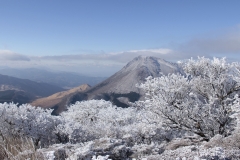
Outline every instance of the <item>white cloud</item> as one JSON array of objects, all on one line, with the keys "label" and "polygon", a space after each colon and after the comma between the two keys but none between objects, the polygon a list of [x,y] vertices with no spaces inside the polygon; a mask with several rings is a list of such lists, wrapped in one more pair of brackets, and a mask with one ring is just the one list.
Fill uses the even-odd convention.
[{"label": "white cloud", "polygon": [[80,63],[85,63],[86,61],[90,62],[95,61],[95,62],[104,64],[109,63],[124,63],[128,62],[134,58],[135,57],[140,55],[151,56],[157,56],[157,57],[171,53],[172,51],[171,49],[167,49],[163,48],[165,49],[151,49],[137,50],[133,50],[121,52],[109,53],[88,54],[81,54],[69,55],[49,56],[35,57],[31,57],[32,60],[45,61],[51,61],[66,62],[70,62],[77,61]]},{"label": "white cloud", "polygon": [[108,59],[112,60],[113,61],[124,63],[131,61],[132,59],[136,57],[141,55],[144,56],[151,56],[158,57],[160,58],[172,53],[173,51],[173,50],[166,48],[160,48],[158,49],[150,49],[136,50],[132,50],[120,52],[114,53],[109,53]]},{"label": "white cloud", "polygon": [[133,53],[147,53],[145,52],[150,53],[156,53],[161,55],[162,54],[168,54],[172,52],[172,50],[170,49],[165,48],[162,48],[158,49],[150,49],[136,50],[131,50],[126,52]]},{"label": "white cloud", "polygon": [[177,52],[182,54],[185,56],[197,55],[208,56],[212,57],[213,56],[224,56],[229,57],[229,58],[238,56],[238,60],[240,60],[240,24],[236,26],[228,29],[221,33],[215,33],[204,36],[206,37],[201,37],[195,38],[187,42],[180,45],[179,46],[176,50]]},{"label": "white cloud", "polygon": [[[134,58],[140,55],[160,57],[163,55],[167,55],[173,51],[169,49],[145,49],[143,50],[134,50],[122,52],[114,53],[110,53],[88,54],[64,55],[54,56],[33,56],[29,57],[15,53],[10,51],[4,51],[0,52],[2,60],[9,60],[3,64],[13,67],[22,68],[32,68],[30,67],[39,68],[50,68],[54,70],[68,71],[75,72],[79,72],[85,74],[108,76],[114,73],[123,67],[123,66]],[[13,62],[15,63],[8,62],[14,60],[20,62]]]},{"label": "white cloud", "polygon": [[0,50],[0,60],[5,61],[28,61],[30,60],[27,56],[23,55],[7,50]]}]

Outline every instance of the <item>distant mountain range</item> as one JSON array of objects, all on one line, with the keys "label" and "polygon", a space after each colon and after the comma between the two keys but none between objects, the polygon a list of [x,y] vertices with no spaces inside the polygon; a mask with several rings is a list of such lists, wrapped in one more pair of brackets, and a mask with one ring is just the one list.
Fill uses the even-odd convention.
[{"label": "distant mountain range", "polygon": [[21,79],[9,76],[3,75],[0,74],[0,103],[9,102],[20,103],[18,104],[28,103],[37,98],[44,97],[48,96],[57,92],[64,91],[64,89],[60,87],[53,85],[45,83],[40,83],[25,79]]},{"label": "distant mountain range", "polygon": [[[114,104],[120,107],[129,107],[129,102],[133,102],[143,98],[144,93],[140,89],[136,87],[136,83],[137,84],[143,83],[148,76],[157,77],[161,76],[162,74],[167,75],[165,74],[173,73],[182,72],[181,68],[175,63],[168,62],[162,59],[153,57],[148,57],[140,56],[135,58],[131,61],[119,71],[104,81],[91,88],[84,91],[77,91],[70,94],[65,94],[64,99],[68,99],[62,103],[62,102],[54,104],[54,106],[47,106],[55,109],[53,114],[58,114],[62,111],[66,109],[66,105],[68,105],[77,102],[75,101],[80,101],[94,99],[102,99],[110,101]],[[48,96],[43,102],[43,99],[37,103],[39,106],[48,107],[44,105],[46,99],[51,101]],[[72,91],[67,91],[70,92]]]},{"label": "distant mountain range", "polygon": [[27,79],[38,82],[48,83],[54,85],[67,89],[70,89],[81,85],[82,84],[88,84],[92,86],[97,84],[101,82],[107,78],[105,77],[92,77],[79,74],[75,73],[67,72],[52,72],[44,70],[32,68],[23,69],[7,68],[0,68],[0,74],[16,77],[16,78]]}]

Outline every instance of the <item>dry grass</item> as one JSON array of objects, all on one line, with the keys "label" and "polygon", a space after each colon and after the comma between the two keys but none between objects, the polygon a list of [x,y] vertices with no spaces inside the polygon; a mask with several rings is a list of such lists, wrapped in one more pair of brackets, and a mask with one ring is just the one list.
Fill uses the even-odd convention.
[{"label": "dry grass", "polygon": [[24,160],[28,159],[31,160],[35,160],[40,159],[41,155],[38,153],[37,153],[33,142],[32,139],[28,138],[16,137],[2,137],[0,140],[0,159],[3,160]]},{"label": "dry grass", "polygon": [[31,105],[36,106],[40,106],[44,108],[50,108],[60,103],[66,99],[71,95],[78,92],[82,92],[85,91],[90,88],[89,86],[84,84],[85,85],[82,85],[66,91],[56,93],[50,96],[38,99],[32,102]]}]

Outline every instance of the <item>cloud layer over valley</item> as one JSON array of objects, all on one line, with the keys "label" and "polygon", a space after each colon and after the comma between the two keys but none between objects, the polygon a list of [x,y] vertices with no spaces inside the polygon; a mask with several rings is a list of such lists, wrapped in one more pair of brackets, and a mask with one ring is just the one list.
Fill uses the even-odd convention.
[{"label": "cloud layer over valley", "polygon": [[226,56],[228,60],[240,61],[239,55],[240,53],[240,24],[224,31],[213,33],[208,34],[204,36],[198,36],[180,44],[175,43],[163,48],[145,49],[106,53],[102,52],[96,53],[76,54],[78,53],[71,54],[51,56],[31,56],[14,52],[10,50],[0,50],[0,58],[1,66],[5,66],[15,68],[41,68],[54,70],[59,71],[67,71],[76,72],[88,75],[95,76],[109,76],[117,71],[124,66],[124,65],[135,57],[140,55],[147,56],[152,56],[161,58],[165,59],[169,61],[175,62],[179,60],[187,59],[192,57],[195,58],[198,56],[213,57],[213,56],[220,57]]}]

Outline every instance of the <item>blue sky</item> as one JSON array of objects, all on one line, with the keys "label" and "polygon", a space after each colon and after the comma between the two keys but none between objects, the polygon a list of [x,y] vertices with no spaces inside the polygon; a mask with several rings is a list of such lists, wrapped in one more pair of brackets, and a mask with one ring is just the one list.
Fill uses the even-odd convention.
[{"label": "blue sky", "polygon": [[231,60],[235,60],[240,61],[240,21],[239,17],[240,13],[240,0],[235,0],[225,1],[219,0],[114,0],[73,0],[69,1],[65,0],[0,0],[0,60],[4,61],[3,65],[17,67],[43,67],[61,70],[73,70],[77,67],[81,67],[84,69],[75,71],[82,72],[94,64],[102,70],[105,69],[104,75],[110,75],[119,69],[135,56],[140,54],[157,56],[172,61],[199,56],[225,56]]}]

